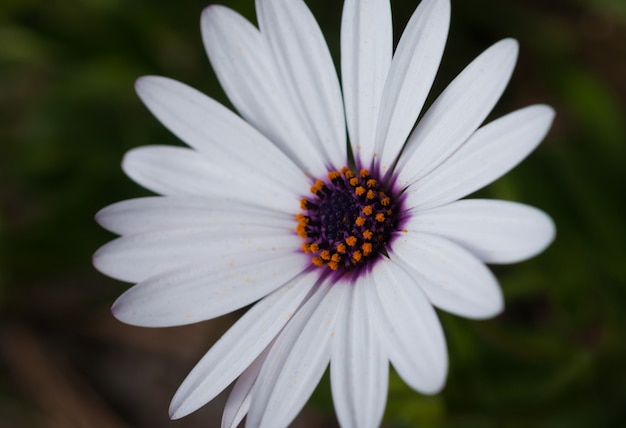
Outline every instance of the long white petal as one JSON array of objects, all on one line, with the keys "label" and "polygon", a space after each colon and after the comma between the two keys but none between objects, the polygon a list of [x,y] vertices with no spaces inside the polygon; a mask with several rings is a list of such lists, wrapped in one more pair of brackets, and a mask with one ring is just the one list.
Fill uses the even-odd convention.
[{"label": "long white petal", "polygon": [[103,228],[120,235],[138,234],[149,232],[178,229],[190,229],[211,228],[214,224],[226,225],[242,221],[263,226],[271,226],[291,228],[293,224],[293,215],[253,206],[237,201],[228,201],[220,200],[212,201],[190,197],[170,197],[146,197],[127,200],[115,203],[99,211],[96,215],[96,220]]},{"label": "long white petal", "polygon": [[270,352],[253,388],[253,398],[247,420],[249,426],[269,428],[287,426],[296,417],[317,385],[327,366],[331,355],[331,346],[337,315],[343,306],[350,285],[341,282],[334,284],[323,283],[322,289],[301,307],[277,339]]},{"label": "long white petal", "polygon": [[411,276],[398,264],[387,259],[383,259],[376,264],[372,273],[374,293],[368,293],[368,297],[372,299],[371,306],[376,311],[373,315],[380,341],[384,344],[390,360],[400,376],[411,388],[426,394],[438,393],[444,387],[448,364],[446,344],[441,326],[433,307],[421,289]]},{"label": "long white petal", "polygon": [[433,305],[450,313],[469,318],[491,318],[503,310],[503,299],[502,292],[495,277],[485,265],[474,255],[460,246],[444,238],[424,233],[408,232],[394,242],[390,257],[402,265],[421,288]]},{"label": "long white petal", "polygon": [[298,248],[301,240],[288,229],[281,229],[270,226],[260,226],[244,220],[241,224],[224,222],[214,224],[203,229],[165,230],[125,236],[112,241],[104,245],[94,254],[93,261],[95,267],[110,277],[129,282],[140,282],[152,277],[195,264],[220,266],[235,260],[242,260],[247,257],[255,262],[270,259],[276,254],[286,254]]},{"label": "long white petal", "polygon": [[150,110],[166,127],[183,141],[206,155],[213,163],[232,170],[236,173],[262,177],[273,182],[275,186],[281,186],[297,193],[307,188],[308,183],[303,172],[280,150],[255,129],[231,111],[200,92],[184,84],[167,78],[150,76],[138,79],[136,83],[137,93]]},{"label": "long white petal", "polygon": [[445,204],[465,196],[489,184],[505,174],[517,165],[536,148],[548,132],[554,116],[553,108],[542,105],[534,105],[511,113],[480,128],[453,154],[437,168],[408,188],[407,206],[417,209],[424,209]]},{"label": "long white petal", "polygon": [[172,326],[188,324],[215,318],[250,304],[289,282],[300,274],[310,263],[306,257],[292,250],[270,251],[272,255],[254,262],[243,254],[202,264],[197,264],[151,278],[136,285],[128,290],[117,299],[112,308],[113,315],[127,324],[150,327]]},{"label": "long white petal", "polygon": [[347,124],[351,143],[355,157],[370,167],[369,163],[373,159],[377,124],[383,90],[391,62],[393,42],[391,8],[388,0],[363,1],[359,0],[348,0],[344,3],[341,28],[341,63],[343,90]]},{"label": "long white petal", "polygon": [[457,201],[450,204],[414,214],[404,227],[410,232],[424,232],[443,236],[465,247],[486,263],[513,263],[528,259],[543,251],[553,241],[555,234],[555,225],[547,214],[533,207],[508,201],[470,199]]},{"label": "long white petal", "polygon": [[380,425],[384,412],[387,394],[389,365],[388,360],[383,350],[383,346],[375,332],[375,319],[368,307],[366,293],[373,291],[367,284],[359,282],[350,286],[350,295],[344,311],[338,317],[331,361],[331,381],[333,402],[341,426],[345,428],[374,428]]},{"label": "long white petal", "polygon": [[202,37],[208,56],[222,87],[232,103],[242,116],[247,121],[274,143],[305,171],[313,176],[319,176],[326,172],[326,168],[324,156],[310,136],[307,123],[302,120],[291,100],[280,75],[267,42],[253,25],[237,13],[223,6],[213,5],[205,8],[201,19]]},{"label": "long white petal", "polygon": [[469,138],[485,119],[500,97],[509,81],[517,58],[518,44],[514,39],[505,39],[490,47],[463,70],[436,100],[420,121],[410,137],[398,164],[399,184],[405,186],[418,180],[437,167]]},{"label": "long white petal", "polygon": [[419,5],[409,21],[402,35],[392,61],[384,90],[382,104],[376,137],[376,147],[383,173],[391,166],[398,156],[422,109],[433,82],[443,54],[450,21],[450,0],[423,0]]},{"label": "long white petal", "polygon": [[227,331],[198,363],[183,382],[173,398],[170,407],[170,414],[173,419],[177,419],[193,412],[214,398],[245,370],[269,344],[286,324],[319,278],[316,272],[302,275],[274,292],[256,304]]},{"label": "long white petal", "polygon": [[260,371],[271,348],[272,344],[270,344],[241,375],[236,381],[226,402],[222,418],[221,428],[237,428],[248,412],[252,398],[252,389]]},{"label": "long white petal", "polygon": [[[282,80],[294,104],[314,134],[316,142],[325,155],[327,163],[346,162],[345,121],[340,87],[333,62],[322,32],[310,11],[302,0],[256,0],[257,17],[261,33],[268,42]],[[333,165],[338,168],[343,165]]]},{"label": "long white petal", "polygon": [[187,148],[171,146],[143,146],[127,152],[122,164],[125,173],[137,183],[156,193],[168,196],[191,196],[213,200],[217,199],[232,200],[293,213],[297,208],[300,193],[261,174],[255,176],[254,182],[250,180],[248,175],[222,164],[213,162],[206,155]]}]

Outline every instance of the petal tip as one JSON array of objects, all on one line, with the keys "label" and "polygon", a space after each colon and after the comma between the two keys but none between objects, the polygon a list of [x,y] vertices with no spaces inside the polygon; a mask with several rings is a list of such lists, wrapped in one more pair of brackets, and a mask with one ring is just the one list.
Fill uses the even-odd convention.
[{"label": "petal tip", "polygon": [[170,420],[177,420],[185,416],[181,414],[180,409],[180,403],[175,403],[174,398],[171,403],[168,411],[168,415]]}]

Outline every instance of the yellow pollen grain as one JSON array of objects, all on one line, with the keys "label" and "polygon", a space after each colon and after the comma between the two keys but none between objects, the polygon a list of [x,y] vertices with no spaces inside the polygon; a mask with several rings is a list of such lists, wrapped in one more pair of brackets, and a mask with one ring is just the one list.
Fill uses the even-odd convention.
[{"label": "yellow pollen grain", "polygon": [[357,238],[353,236],[351,236],[346,239],[346,244],[351,247],[355,246],[357,242]]},{"label": "yellow pollen grain", "polygon": [[348,179],[352,179],[354,177],[354,173],[350,170],[346,168],[346,169],[343,173],[346,178]]},{"label": "yellow pollen grain", "polygon": [[339,254],[335,253],[334,253],[331,258],[331,261],[337,263],[341,260],[341,256]]},{"label": "yellow pollen grain", "polygon": [[366,198],[371,200],[375,198],[377,193],[370,189],[367,193],[367,194]]},{"label": "yellow pollen grain", "polygon": [[369,205],[367,206],[366,206],[362,209],[362,213],[366,216],[368,216],[372,215],[373,211],[373,207]]},{"label": "yellow pollen grain", "polygon": [[311,252],[310,245],[309,243],[303,242],[301,247],[305,254],[307,254]]},{"label": "yellow pollen grain", "polygon": [[324,260],[329,260],[331,259],[330,252],[327,250],[322,250],[320,254],[321,258]]},{"label": "yellow pollen grain", "polygon": [[312,187],[311,185],[310,191],[315,194],[317,193],[324,188],[325,185],[324,182],[318,179],[317,179],[314,185]]},{"label": "yellow pollen grain", "polygon": [[306,198],[302,198],[300,201],[300,208],[304,210],[306,210],[308,205],[308,200]]},{"label": "yellow pollen grain", "polygon": [[366,220],[366,219],[362,217],[358,217],[355,221],[355,224],[360,227],[361,227],[365,224]]},{"label": "yellow pollen grain", "polygon": [[369,176],[369,171],[366,169],[361,169],[360,172],[360,176],[363,178],[365,178]]},{"label": "yellow pollen grain", "polygon": [[375,179],[368,179],[366,183],[367,187],[372,188],[375,186],[376,186],[377,182]]},{"label": "yellow pollen grain", "polygon": [[384,206],[389,206],[391,201],[391,198],[389,197],[385,197],[381,200],[381,204]]},{"label": "yellow pollen grain", "polygon": [[337,252],[342,254],[346,252],[347,249],[345,244],[343,243],[339,243],[341,244],[337,245],[336,250]]},{"label": "yellow pollen grain", "polygon": [[315,257],[312,259],[312,263],[316,266],[323,266],[325,264],[323,260],[319,257]]},{"label": "yellow pollen grain", "polygon": [[378,213],[377,215],[376,213],[375,219],[379,222],[383,222],[385,221],[385,217],[383,213]]},{"label": "yellow pollen grain", "polygon": [[358,251],[355,251],[352,257],[353,261],[358,262],[362,259],[362,255],[361,251],[357,250]]},{"label": "yellow pollen grain", "polygon": [[332,262],[332,261],[328,263],[328,266],[330,269],[335,271],[338,270],[339,266],[337,262]]},{"label": "yellow pollen grain", "polygon": [[310,245],[310,249],[312,253],[316,253],[319,252],[319,245],[316,243],[311,243]]},{"label": "yellow pollen grain", "polygon": [[308,235],[307,234],[305,226],[299,225],[296,227],[296,231],[300,238],[307,238]]},{"label": "yellow pollen grain", "polygon": [[373,232],[369,230],[367,230],[363,232],[363,236],[364,238],[369,240],[372,239],[373,235]]},{"label": "yellow pollen grain", "polygon": [[355,188],[355,194],[358,196],[362,196],[365,192],[365,188],[361,186],[359,186]]},{"label": "yellow pollen grain", "polygon": [[373,247],[371,243],[364,243],[362,246],[363,253],[366,257],[367,256],[372,253]]},{"label": "yellow pollen grain", "polygon": [[360,180],[358,178],[354,177],[352,178],[350,178],[349,182],[351,186],[356,187],[359,183]]},{"label": "yellow pollen grain", "polygon": [[337,179],[342,175],[338,172],[336,171],[332,171],[328,173],[328,179],[332,181],[333,180]]}]

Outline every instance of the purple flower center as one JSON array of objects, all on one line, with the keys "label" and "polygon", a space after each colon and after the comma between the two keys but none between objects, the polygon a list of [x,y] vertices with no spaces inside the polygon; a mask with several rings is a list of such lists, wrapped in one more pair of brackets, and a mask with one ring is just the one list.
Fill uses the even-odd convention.
[{"label": "purple flower center", "polygon": [[358,174],[346,167],[338,171],[329,171],[327,181],[317,180],[311,188],[312,196],[300,199],[302,212],[295,217],[298,222],[296,231],[303,240],[302,249],[306,254],[310,254],[313,265],[321,267],[325,266],[335,271],[340,270],[349,271],[363,266],[383,252],[393,233],[397,229],[399,206],[392,193],[366,169],[361,169]]}]

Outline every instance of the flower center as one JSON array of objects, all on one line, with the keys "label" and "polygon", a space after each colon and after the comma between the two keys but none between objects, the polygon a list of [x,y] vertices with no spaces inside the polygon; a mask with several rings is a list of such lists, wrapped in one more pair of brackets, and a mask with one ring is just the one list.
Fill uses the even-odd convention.
[{"label": "flower center", "polygon": [[327,181],[317,180],[311,188],[312,196],[300,199],[302,212],[295,217],[298,222],[296,231],[303,240],[302,249],[306,254],[310,254],[313,265],[332,269],[348,271],[365,265],[367,261],[375,259],[384,249],[398,225],[398,205],[393,196],[377,179],[371,176],[368,170],[362,169],[358,174],[345,167],[338,171],[329,171]]}]

